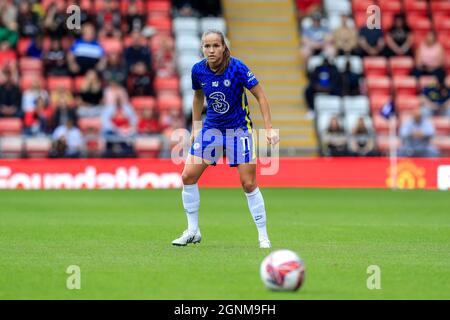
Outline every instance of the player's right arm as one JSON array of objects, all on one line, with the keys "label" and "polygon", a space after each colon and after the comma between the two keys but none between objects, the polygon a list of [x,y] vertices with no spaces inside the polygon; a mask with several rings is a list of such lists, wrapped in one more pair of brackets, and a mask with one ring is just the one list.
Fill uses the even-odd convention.
[{"label": "player's right arm", "polygon": [[195,138],[202,127],[201,116],[203,110],[204,102],[204,94],[202,90],[201,89],[199,90],[194,90],[193,104],[192,115],[192,125],[191,140],[191,144],[194,142]]}]

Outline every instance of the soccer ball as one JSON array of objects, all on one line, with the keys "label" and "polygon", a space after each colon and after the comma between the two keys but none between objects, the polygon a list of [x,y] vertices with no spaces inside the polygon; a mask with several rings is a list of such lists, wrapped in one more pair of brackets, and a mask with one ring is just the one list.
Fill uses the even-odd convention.
[{"label": "soccer ball", "polygon": [[260,276],[265,286],[269,289],[277,291],[297,291],[303,283],[305,275],[305,268],[302,260],[294,251],[283,249],[285,250],[278,250],[271,253],[262,261],[260,268]]}]

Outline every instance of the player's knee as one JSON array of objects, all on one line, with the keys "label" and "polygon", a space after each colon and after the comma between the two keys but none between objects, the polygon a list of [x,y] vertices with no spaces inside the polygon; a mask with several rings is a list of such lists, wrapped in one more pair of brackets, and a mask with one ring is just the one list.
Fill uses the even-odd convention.
[{"label": "player's knee", "polygon": [[182,175],[182,180],[184,185],[189,185],[197,183],[198,179],[198,178],[191,174],[190,174],[183,172]]},{"label": "player's knee", "polygon": [[256,181],[252,180],[244,180],[246,181],[241,181],[242,186],[245,192],[248,193],[249,193],[255,190],[257,186],[256,183]]}]

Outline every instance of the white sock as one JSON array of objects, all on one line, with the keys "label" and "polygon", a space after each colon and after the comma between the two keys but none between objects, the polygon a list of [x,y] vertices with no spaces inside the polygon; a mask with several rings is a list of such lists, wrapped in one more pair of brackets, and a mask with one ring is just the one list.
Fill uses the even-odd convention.
[{"label": "white sock", "polygon": [[191,185],[183,185],[182,198],[183,202],[183,206],[185,210],[187,218],[188,224],[188,231],[191,233],[196,233],[198,229],[198,215],[200,203],[200,197],[197,183]]},{"label": "white sock", "polygon": [[266,214],[263,196],[262,195],[258,187],[250,193],[245,193],[247,197],[249,208],[258,231],[259,236],[259,240],[264,239],[268,239],[267,231],[266,226]]}]

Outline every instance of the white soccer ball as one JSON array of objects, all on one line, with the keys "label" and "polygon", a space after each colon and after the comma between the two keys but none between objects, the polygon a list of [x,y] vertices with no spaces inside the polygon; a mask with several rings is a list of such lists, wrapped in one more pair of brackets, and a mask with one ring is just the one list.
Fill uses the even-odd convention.
[{"label": "white soccer ball", "polygon": [[278,250],[271,253],[262,261],[260,268],[260,276],[265,286],[269,289],[277,291],[295,291],[299,289],[303,282],[305,277],[305,268],[302,260],[294,251],[283,249],[285,250]]}]

